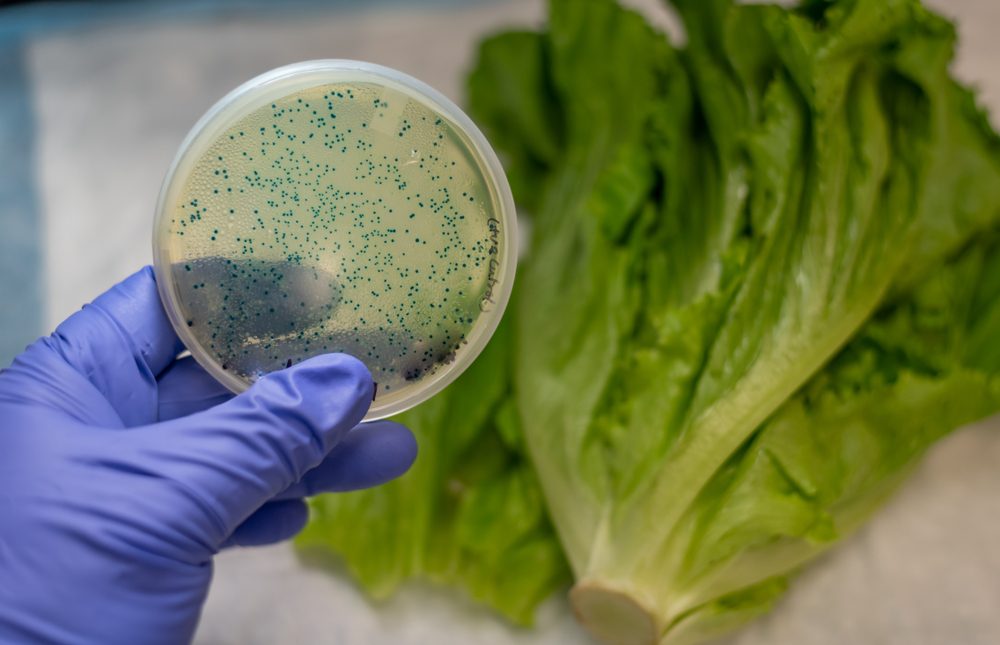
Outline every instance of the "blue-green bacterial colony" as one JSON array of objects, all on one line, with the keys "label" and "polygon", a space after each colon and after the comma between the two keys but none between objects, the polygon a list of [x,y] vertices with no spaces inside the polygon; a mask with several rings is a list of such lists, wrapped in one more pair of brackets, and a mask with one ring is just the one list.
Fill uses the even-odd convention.
[{"label": "blue-green bacterial colony", "polygon": [[372,83],[336,83],[298,91],[248,113],[177,170],[183,188],[172,193],[162,251],[171,268],[179,314],[204,352],[226,371],[247,382],[320,353],[345,351],[367,363],[382,397],[399,393],[452,362],[487,307],[500,256],[499,217],[483,165],[454,125],[429,106],[400,91]]}]

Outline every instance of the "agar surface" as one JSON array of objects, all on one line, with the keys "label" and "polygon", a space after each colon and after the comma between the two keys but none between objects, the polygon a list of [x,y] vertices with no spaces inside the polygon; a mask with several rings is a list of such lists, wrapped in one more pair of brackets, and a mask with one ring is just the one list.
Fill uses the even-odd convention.
[{"label": "agar surface", "polygon": [[481,316],[498,257],[495,203],[481,163],[452,124],[431,108],[400,91],[369,83],[338,83],[301,90],[251,112],[198,152],[193,161],[177,171],[183,187],[169,208],[164,250],[174,279],[180,312],[200,346],[226,370],[251,383],[261,375],[321,353],[346,352],[363,360],[372,372],[380,396],[398,393],[453,361]]}]

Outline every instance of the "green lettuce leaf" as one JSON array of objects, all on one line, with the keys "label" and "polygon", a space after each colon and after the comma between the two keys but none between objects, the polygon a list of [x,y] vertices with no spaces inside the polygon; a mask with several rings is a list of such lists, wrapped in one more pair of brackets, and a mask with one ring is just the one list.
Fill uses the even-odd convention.
[{"label": "green lettuce leaf", "polygon": [[[885,307],[904,298],[979,233],[997,227],[1000,170],[994,138],[947,72],[954,35],[950,25],[909,0],[879,3],[838,2],[801,11],[690,0],[676,3],[687,27],[689,46],[677,53],[636,15],[608,2],[583,2],[553,1],[546,50],[565,139],[539,202],[532,253],[519,278],[515,388],[528,448],[563,546],[578,581],[571,598],[584,623],[609,642],[682,642],[693,612],[745,618],[783,587],[774,580],[807,557],[759,560],[771,564],[713,582],[709,564],[725,558],[688,527],[698,516],[721,532],[730,516],[700,514],[704,497],[719,503],[718,477],[748,460],[747,446],[775,419],[793,418],[796,392],[830,378],[822,369]],[[870,446],[869,461],[893,473],[944,431],[998,409],[986,376],[962,373],[952,381],[926,383],[921,374],[903,379],[895,396],[936,407],[957,393],[952,415],[923,415],[930,427],[915,434],[914,448],[887,455]],[[871,433],[886,432],[868,402],[854,400],[823,415],[843,415]],[[761,489],[760,512],[783,513]],[[808,529],[835,538],[845,533],[831,524]],[[508,130],[506,136],[518,140],[528,132]],[[796,539],[816,540],[803,529]],[[892,400],[881,391],[873,400]]]},{"label": "green lettuce leaf", "polygon": [[397,418],[413,430],[420,448],[419,458],[410,472],[398,480],[377,489],[316,497],[311,504],[311,521],[296,542],[305,561],[346,567],[375,599],[386,598],[408,579],[419,578],[464,589],[472,598],[488,604],[517,624],[531,624],[536,605],[568,582],[568,569],[543,507],[539,485],[524,458],[517,415],[507,394],[510,345],[506,326],[502,325],[480,357],[458,380],[431,401]]}]

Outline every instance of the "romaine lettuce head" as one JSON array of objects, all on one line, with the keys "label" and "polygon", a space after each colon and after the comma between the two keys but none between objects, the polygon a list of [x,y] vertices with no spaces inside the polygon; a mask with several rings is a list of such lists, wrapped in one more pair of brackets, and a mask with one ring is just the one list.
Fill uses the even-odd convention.
[{"label": "romaine lettuce head", "polygon": [[[985,340],[1000,331],[988,282],[996,280],[996,244],[980,241],[996,234],[1000,209],[1000,159],[995,138],[968,94],[947,76],[954,37],[951,25],[910,0],[821,2],[790,10],[772,6],[736,6],[721,0],[674,2],[685,22],[689,45],[676,51],[638,16],[608,1],[553,0],[547,33],[503,35],[487,43],[471,82],[473,109],[506,154],[517,186],[533,189],[535,243],[519,277],[514,382],[525,440],[577,583],[570,597],[581,620],[609,643],[693,643],[764,609],[784,586],[784,575],[850,531],[887,493],[928,444],[947,430],[1000,409],[995,343]],[[554,124],[550,138],[538,137],[540,124]]]}]

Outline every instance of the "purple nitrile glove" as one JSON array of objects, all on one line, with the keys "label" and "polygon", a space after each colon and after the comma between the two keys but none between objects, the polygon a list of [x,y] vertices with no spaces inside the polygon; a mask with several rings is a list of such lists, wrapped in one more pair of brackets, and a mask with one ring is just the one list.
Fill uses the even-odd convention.
[{"label": "purple nitrile glove", "polygon": [[59,326],[54,334],[35,342],[0,375],[0,642],[117,643],[179,643],[191,639],[212,577],[212,557],[224,546],[266,544],[289,538],[302,528],[308,515],[302,496],[374,486],[404,473],[415,458],[416,444],[406,427],[388,421],[358,425],[371,403],[374,385],[364,364],[346,355],[324,355],[266,376],[241,395],[231,396],[190,358],[175,360],[181,346],[160,305],[152,272],[148,267],[120,283]]}]

